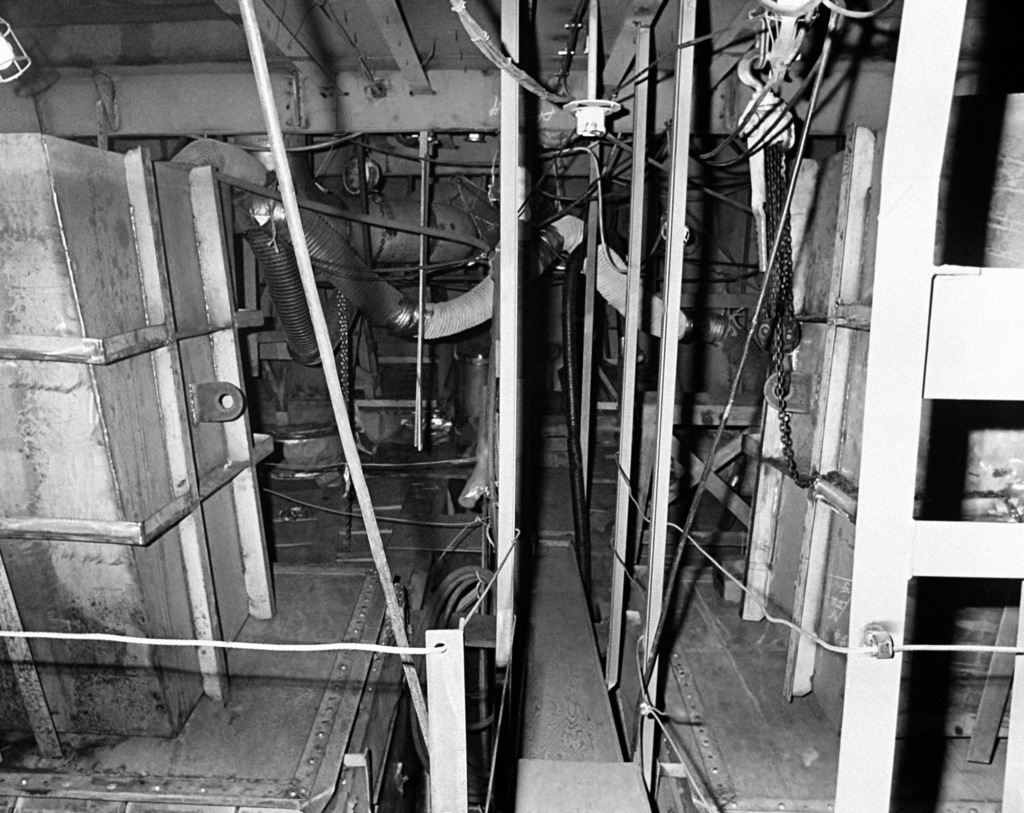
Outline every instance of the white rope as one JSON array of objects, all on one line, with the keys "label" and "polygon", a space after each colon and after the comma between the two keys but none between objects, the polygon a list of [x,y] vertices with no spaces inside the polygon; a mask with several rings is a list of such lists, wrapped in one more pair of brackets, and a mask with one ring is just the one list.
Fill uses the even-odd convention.
[{"label": "white rope", "polygon": [[309,653],[351,650],[400,655],[422,655],[441,654],[448,648],[442,644],[435,647],[406,647],[354,642],[342,642],[295,644],[286,644],[190,639],[167,639],[142,637],[103,633],[77,633],[0,630],[0,638],[33,639],[68,641],[91,641],[169,647],[209,647],[218,649],[275,652]]}]

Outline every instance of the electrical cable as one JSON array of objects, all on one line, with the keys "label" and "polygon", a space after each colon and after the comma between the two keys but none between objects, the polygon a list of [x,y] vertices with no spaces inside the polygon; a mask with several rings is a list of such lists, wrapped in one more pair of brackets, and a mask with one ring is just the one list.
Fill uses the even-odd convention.
[{"label": "electrical cable", "polygon": [[0,638],[101,642],[168,647],[207,647],[219,649],[271,652],[307,653],[331,652],[348,650],[401,655],[423,655],[440,654],[446,651],[444,644],[434,647],[406,647],[350,642],[291,644],[189,639],[153,638],[103,633],[77,633],[7,630],[0,630]]},{"label": "electrical cable", "polygon": [[[707,41],[722,33],[747,26],[749,21],[745,20],[741,22],[735,22],[722,28],[675,45],[670,50],[648,63],[644,67],[637,70],[620,81],[611,95],[611,100],[616,100],[621,89],[629,84],[635,84],[660,63],[672,56],[678,51]],[[733,41],[722,48],[727,48],[737,43]]]},{"label": "electrical cable", "polygon": [[[447,232],[442,229],[421,226],[371,215],[357,214],[340,207],[301,198],[297,200],[299,208],[354,222],[363,223],[380,228],[422,235],[435,239],[467,245],[489,254],[492,247],[478,238]],[[278,191],[218,172],[218,180],[234,188],[238,188],[269,199],[281,202],[282,198]]]},{"label": "electrical cable", "polygon": [[[701,155],[696,158],[707,166],[720,169],[732,167],[747,160],[773,142],[790,125],[786,118],[795,108],[799,100],[810,83],[824,68],[820,56],[791,98],[782,105],[773,125],[764,133],[755,144],[747,146],[743,151],[733,158],[722,161],[705,160]],[[766,116],[771,115],[779,109],[776,105]]]},{"label": "electrical cable", "polygon": [[[694,181],[690,185],[711,197],[750,215],[754,214],[752,207],[730,198],[726,195],[713,189],[709,185]],[[621,147],[624,151],[632,153],[632,146],[625,141],[611,134],[607,134],[607,140]],[[663,163],[647,157],[646,163],[666,174],[670,171]],[[738,188],[745,188],[749,184],[743,184]]]},{"label": "electrical cable", "polygon": [[480,607],[484,599],[495,583],[501,571],[505,565],[518,542],[520,537],[520,530],[516,529],[515,534],[508,549],[484,589],[480,592],[479,597],[466,616],[460,620],[460,629],[464,629],[470,620]]},{"label": "electrical cable", "polygon": [[870,19],[880,15],[890,8],[894,4],[895,0],[886,0],[878,7],[874,9],[863,11],[859,11],[847,9],[834,0],[820,0],[822,4],[834,12],[846,18],[858,20]]},{"label": "electrical cable", "polygon": [[[718,813],[718,808],[709,801],[701,786],[693,779],[697,774],[684,752],[677,745],[666,729],[660,716],[665,713],[656,708],[651,700],[646,683],[642,681],[643,675],[640,659],[640,649],[644,640],[642,634],[637,640],[634,652],[634,660],[640,680],[641,678],[638,711],[641,717],[651,717],[656,721],[675,752],[684,771],[691,794],[691,800],[699,807],[708,813]],[[642,765],[643,739],[641,735],[637,740],[641,757],[639,761]],[[645,786],[647,781],[644,776]]]},{"label": "electrical cable", "polygon": [[479,461],[474,457],[465,457],[461,458],[455,458],[405,462],[366,462],[362,464],[364,469],[369,470],[419,469],[425,469],[454,466],[462,467],[474,465]]},{"label": "electrical cable", "polygon": [[491,162],[477,161],[465,161],[461,162],[441,159],[416,154],[408,155],[396,150],[381,147],[365,141],[358,141],[357,143],[369,151],[419,163],[426,163],[457,168],[472,168],[489,169],[493,166]]},{"label": "electrical cable", "polygon": [[[356,132],[347,134],[327,141],[306,145],[288,147],[284,148],[287,153],[300,153],[315,152],[327,149],[332,149],[337,146],[346,143],[362,136],[363,132]],[[234,145],[248,152],[268,152],[270,147],[264,146],[257,146],[235,143]]]},{"label": "electrical cable", "polygon": [[[394,524],[420,527],[441,528],[451,528],[464,529],[479,525],[485,522],[479,517],[468,523],[449,523],[378,515],[377,520]],[[299,499],[275,490],[263,487],[262,491],[292,503],[328,514],[361,519],[362,515],[355,512],[349,512],[320,505]]]},{"label": "electrical cable", "polygon": [[523,89],[544,100],[559,106],[574,100],[571,96],[553,93],[545,88],[514,63],[512,59],[504,55],[501,50],[491,39],[489,35],[466,10],[466,0],[451,0],[451,8],[458,16],[470,39],[485,57],[501,70],[511,76]]},{"label": "electrical cable", "polygon": [[[801,160],[805,152],[811,125],[832,44],[832,36],[827,36],[824,43],[804,125],[802,129],[790,180],[766,267],[763,281],[750,323],[755,324],[764,307],[783,237],[783,229],[795,192],[796,185],[800,172]],[[677,547],[665,585],[665,591],[655,633],[650,642],[648,660],[644,672],[644,684],[650,683],[657,655],[668,619],[675,586],[681,568],[685,542],[692,530],[701,498],[706,491],[712,468],[710,464],[703,467],[683,528],[683,543]],[[746,336],[730,390],[729,396],[714,437],[708,459],[712,460],[719,446],[740,386],[742,375],[752,346],[754,331],[750,329]]]},{"label": "electrical cable", "polygon": [[570,21],[566,26],[570,31],[566,44],[565,50],[559,72],[555,80],[555,86],[567,91],[567,82],[582,25],[583,17],[588,5],[588,0],[578,0],[577,5],[570,17]]}]

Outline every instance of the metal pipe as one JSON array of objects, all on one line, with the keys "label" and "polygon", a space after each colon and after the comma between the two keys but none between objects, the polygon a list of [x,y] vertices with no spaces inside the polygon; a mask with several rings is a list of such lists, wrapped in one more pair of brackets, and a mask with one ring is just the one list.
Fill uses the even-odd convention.
[{"label": "metal pipe", "polygon": [[598,61],[599,49],[599,0],[589,0],[588,35],[588,70],[586,99],[593,100],[598,98],[598,73],[599,65]]},{"label": "metal pipe", "polygon": [[[238,0],[254,71],[259,98],[278,174],[278,180],[301,277],[311,316],[336,422],[377,571],[396,643],[404,648],[409,646],[403,610],[399,603],[370,496],[359,458],[358,451],[336,368],[333,362],[333,352],[319,297],[310,255],[301,223],[301,219],[278,118],[265,54],[252,0]],[[422,688],[411,658],[402,655],[402,662],[414,709],[422,732],[429,742],[427,710]]]},{"label": "metal pipe", "polygon": [[[616,557],[613,561],[611,605],[606,672],[606,683],[610,690],[618,684],[621,669],[622,625],[624,611],[625,581],[630,526],[634,428],[636,423],[635,416],[637,359],[641,301],[640,286],[646,222],[645,180],[649,82],[647,74],[643,74],[634,87],[633,138],[628,264],[620,394],[619,448],[618,459],[623,474],[617,476],[614,546]],[[644,23],[636,28],[635,63],[638,68],[650,60],[650,26]]]},{"label": "metal pipe", "polygon": [[[423,447],[424,412],[423,371],[424,333],[425,320],[420,318],[417,327],[417,349],[415,391],[414,442],[417,451],[422,451]],[[419,132],[420,184],[420,225],[426,228],[429,224],[429,206],[430,202],[429,185],[430,180],[429,143],[430,134],[426,131]],[[426,305],[426,267],[429,255],[428,238],[421,233],[419,240],[418,313],[423,315]]]}]

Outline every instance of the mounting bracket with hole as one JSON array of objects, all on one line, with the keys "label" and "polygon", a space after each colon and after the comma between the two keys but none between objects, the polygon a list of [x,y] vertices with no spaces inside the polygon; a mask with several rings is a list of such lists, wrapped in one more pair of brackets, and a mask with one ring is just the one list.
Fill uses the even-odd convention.
[{"label": "mounting bracket with hole", "polygon": [[245,396],[237,386],[229,382],[215,381],[189,385],[189,401],[193,424],[230,421],[239,417],[245,409]]}]

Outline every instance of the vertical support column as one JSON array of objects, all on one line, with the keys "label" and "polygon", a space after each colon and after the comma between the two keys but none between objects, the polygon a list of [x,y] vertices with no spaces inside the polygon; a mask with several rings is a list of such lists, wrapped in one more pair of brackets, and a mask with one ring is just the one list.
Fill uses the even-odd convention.
[{"label": "vertical support column", "polygon": [[[423,451],[424,411],[423,369],[424,335],[425,321],[423,317],[427,300],[426,291],[426,267],[429,255],[429,238],[425,235],[420,235],[419,242],[418,310],[420,316],[417,325],[417,348],[415,390],[414,444],[417,451]],[[419,145],[420,175],[420,224],[424,227],[429,226],[430,214],[430,166],[429,162],[430,144],[430,134],[426,131],[420,131],[418,139]]]},{"label": "vertical support column", "polygon": [[[907,0],[904,6],[883,161],[864,420],[857,526],[850,610],[850,643],[860,646],[867,624],[884,623],[897,645],[903,645],[907,582],[910,578],[914,538],[918,531],[913,512],[932,283],[936,272],[933,259],[940,176],[967,0],[952,0],[939,4],[922,0]],[[836,813],[874,813],[890,809],[902,655],[886,661],[856,654],[848,657],[836,797]]]},{"label": "vertical support column", "polygon": [[[620,398],[619,464],[622,470],[617,476],[614,546],[616,556],[612,563],[612,585],[606,680],[609,690],[617,685],[620,677],[625,585],[631,510],[630,488],[633,481],[633,458],[635,419],[637,352],[639,325],[641,264],[644,254],[643,240],[646,222],[645,190],[648,105],[649,86],[648,75],[644,73],[634,90],[633,129],[628,268]],[[636,27],[636,65],[640,70],[650,58],[650,25],[643,24]]]},{"label": "vertical support column", "polygon": [[[586,274],[584,284],[584,319],[581,349],[581,372],[579,429],[584,489],[584,494],[590,496],[590,461],[593,413],[594,347],[594,334],[598,245],[600,208],[596,199],[589,204],[586,237]],[[596,163],[591,160],[589,177],[592,184],[600,184],[600,175]],[[596,194],[601,194],[601,190],[596,188]],[[595,145],[598,151],[601,145]],[[589,522],[589,516],[584,520]]]},{"label": "vertical support column", "polygon": [[[184,518],[179,525],[179,537],[195,637],[200,640],[222,640],[220,624],[216,609],[216,603],[204,527],[196,511]],[[205,694],[223,704],[228,700],[228,685],[224,650],[202,645],[197,651]]]},{"label": "vertical support column", "polygon": [[428,696],[428,707],[432,722],[428,744],[431,767],[430,776],[430,794],[431,810],[437,813],[468,813],[468,766],[467,761],[464,635],[462,630],[427,630],[425,638],[426,646],[430,648],[443,644],[448,648],[442,654],[431,654],[426,657]]},{"label": "vertical support column", "polygon": [[[498,365],[497,470],[497,562],[508,560],[498,573],[496,588],[496,663],[500,668],[508,664],[511,652],[515,586],[517,567],[514,545],[517,536],[519,450],[520,366],[520,328],[521,324],[519,214],[524,194],[520,177],[520,112],[521,90],[515,79],[506,72],[501,73],[500,154],[500,264],[498,270],[494,309]],[[520,58],[520,0],[501,0],[501,36],[505,51],[514,62]]]},{"label": "vertical support column", "polygon": [[[680,309],[686,236],[685,220],[689,162],[689,141],[692,106],[693,48],[684,48],[677,51],[675,77],[676,82],[672,134],[673,144],[669,196],[668,232],[664,292],[664,313],[659,370],[659,388],[657,406],[657,440],[655,457],[644,656],[647,663],[654,655],[650,648],[650,639],[659,622],[663,602],[673,433],[678,357],[678,340],[681,314]],[[676,42],[687,42],[695,36],[696,0],[681,0]],[[656,764],[653,751],[654,725],[645,717],[641,732],[646,775],[653,783]],[[653,703],[658,703],[660,689],[659,668],[656,663],[647,691]]]}]

